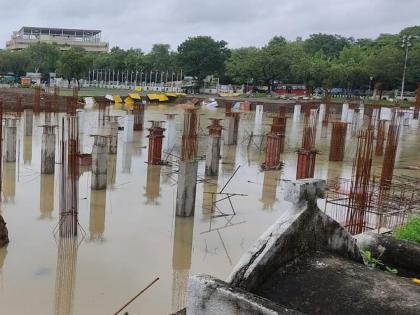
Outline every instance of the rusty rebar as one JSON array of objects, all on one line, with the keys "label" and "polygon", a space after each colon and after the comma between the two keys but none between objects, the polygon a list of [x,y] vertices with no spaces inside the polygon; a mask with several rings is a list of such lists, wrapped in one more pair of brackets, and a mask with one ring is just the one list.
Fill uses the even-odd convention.
[{"label": "rusty rebar", "polygon": [[387,140],[384,157],[381,176],[381,184],[384,188],[389,187],[392,180],[395,164],[396,154],[399,140],[401,121],[404,113],[397,108],[393,109],[393,110],[388,132]]},{"label": "rusty rebar", "polygon": [[385,137],[386,124],[386,120],[379,120],[377,127],[376,144],[375,151],[375,155],[378,156],[382,156],[383,154],[383,152]]},{"label": "rusty rebar", "polygon": [[182,138],[181,160],[185,161],[190,160],[195,160],[197,153],[197,136],[198,132],[197,113],[197,109],[185,109],[184,114],[184,126]]},{"label": "rusty rebar", "polygon": [[370,186],[373,146],[374,130],[369,128],[365,131],[360,131],[359,133],[355,158],[353,159],[352,176],[348,204],[348,208],[346,220],[346,226],[350,233],[357,234],[364,232],[366,227],[366,213],[368,205],[370,202],[371,195],[369,190]]},{"label": "rusty rebar", "polygon": [[331,138],[330,146],[329,161],[343,161],[344,157],[345,149],[345,143],[347,131],[347,123],[345,122],[338,121],[332,123],[332,127]]}]

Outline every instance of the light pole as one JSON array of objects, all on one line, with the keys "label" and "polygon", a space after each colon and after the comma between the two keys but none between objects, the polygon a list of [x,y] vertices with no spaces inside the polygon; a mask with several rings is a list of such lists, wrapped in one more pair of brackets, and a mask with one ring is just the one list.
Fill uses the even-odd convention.
[{"label": "light pole", "polygon": [[408,49],[411,45],[411,43],[410,41],[412,37],[411,35],[404,35],[402,41],[402,43],[401,47],[405,48],[405,58],[403,74],[402,81],[401,89],[401,93],[400,97],[402,101],[403,100],[403,96],[405,81],[406,69],[407,65],[408,53]]}]

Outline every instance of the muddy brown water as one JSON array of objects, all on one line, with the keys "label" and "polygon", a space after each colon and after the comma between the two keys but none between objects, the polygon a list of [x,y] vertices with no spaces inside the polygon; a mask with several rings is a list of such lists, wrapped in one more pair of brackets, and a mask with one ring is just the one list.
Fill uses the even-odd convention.
[{"label": "muddy brown water", "polygon": [[[176,166],[148,166],[145,162],[147,158],[147,131],[134,132],[134,143],[124,143],[120,131],[117,155],[108,157],[108,188],[103,191],[90,191],[90,171],[86,170],[79,178],[79,210],[80,238],[75,242],[59,240],[55,232],[58,222],[58,206],[59,168],[57,163],[55,175],[40,175],[41,128],[34,127],[34,136],[23,137],[21,126],[18,132],[18,162],[4,163],[2,212],[9,229],[10,245],[0,250],[0,314],[112,314],[156,277],[161,279],[126,309],[131,314],[168,314],[185,306],[186,288],[189,274],[205,273],[225,279],[241,256],[275,220],[290,213],[290,205],[283,201],[282,181],[295,178],[296,162],[295,150],[301,142],[301,122],[287,121],[286,152],[281,156],[285,164],[281,171],[260,172],[260,165],[264,158],[258,139],[247,149],[246,134],[264,134],[271,120],[266,116],[261,125],[255,127],[253,114],[242,114],[238,146],[223,146],[219,177],[199,182],[197,186],[195,216],[190,218],[175,218],[174,211],[176,188]],[[354,139],[348,139],[344,162],[328,162],[329,134],[323,139],[318,128],[317,147],[319,151],[315,173],[316,178],[350,177],[352,160],[356,147]],[[403,128],[397,158],[395,173],[420,177],[419,171],[403,169],[407,166],[419,166],[419,148],[420,134],[416,120],[411,126]],[[177,112],[177,145],[170,160],[175,162],[178,156],[182,124],[182,111],[165,106],[148,106],[145,112],[145,127],[149,126],[148,120],[165,120],[164,113]],[[224,191],[248,195],[233,199],[236,216],[225,201],[214,210],[208,193],[220,190],[238,166],[242,166]],[[98,111],[86,109],[84,131],[81,140],[84,152],[90,152],[92,145],[91,134],[96,126]],[[210,117],[223,117],[223,111],[200,110],[200,123],[204,130]],[[199,155],[205,154],[207,143],[206,135],[199,138]],[[379,175],[382,159],[375,157],[373,168]],[[204,159],[199,164],[199,178],[204,180]],[[42,125],[43,114],[34,118],[34,126]],[[112,114],[124,115],[124,111],[111,109]],[[227,216],[218,216],[222,211]]]}]

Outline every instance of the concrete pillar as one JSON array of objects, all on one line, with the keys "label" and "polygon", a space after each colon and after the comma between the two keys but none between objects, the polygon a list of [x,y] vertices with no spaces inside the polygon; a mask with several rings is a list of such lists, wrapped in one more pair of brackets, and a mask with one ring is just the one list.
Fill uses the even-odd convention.
[{"label": "concrete pillar", "polygon": [[32,136],[33,130],[33,111],[30,109],[26,109],[24,110],[25,126],[25,136]]},{"label": "concrete pillar", "polygon": [[205,176],[217,176],[218,174],[219,167],[220,149],[220,136],[216,135],[210,135],[208,138],[208,146],[206,156]]},{"label": "concrete pillar", "polygon": [[347,117],[348,113],[349,104],[345,103],[344,102],[342,106],[341,121],[347,122],[345,121],[347,121]]},{"label": "concrete pillar", "polygon": [[233,116],[226,116],[224,122],[225,120],[224,133],[224,144],[227,145],[231,145],[235,144],[234,139],[235,119],[235,117]]},{"label": "concrete pillar", "polygon": [[176,211],[176,215],[182,217],[188,217],[194,215],[195,208],[196,186],[198,163],[198,161],[180,161],[179,164],[178,183],[177,190]]},{"label": "concrete pillar", "polygon": [[261,124],[263,119],[263,105],[256,105],[255,114],[255,124]]},{"label": "concrete pillar", "polygon": [[[82,135],[84,133],[84,129],[85,111],[83,109],[79,109],[77,110],[78,122],[78,129],[79,135]],[[80,139],[80,136],[79,137]]]},{"label": "concrete pillar", "polygon": [[409,111],[405,111],[404,114],[403,121],[403,125],[405,126],[409,126],[410,124],[410,113]]},{"label": "concrete pillar", "polygon": [[365,110],[364,105],[364,104],[362,101],[359,105],[359,119],[363,120],[364,116],[364,108]]},{"label": "concrete pillar", "polygon": [[294,111],[293,120],[295,121],[300,120],[301,110],[301,106],[300,104],[296,104],[294,107]]},{"label": "concrete pillar", "polygon": [[16,124],[16,120],[12,119],[7,119],[7,124],[5,129],[6,137],[6,162],[16,162],[16,137],[17,131]]},{"label": "concrete pillar", "polygon": [[41,142],[41,174],[54,174],[55,166],[55,145],[56,137],[55,133],[54,126],[49,126],[45,125],[43,128],[43,132]]},{"label": "concrete pillar", "polygon": [[168,153],[169,152],[171,151],[175,144],[176,138],[176,129],[175,114],[167,114],[166,125],[166,142],[165,149]]},{"label": "concrete pillar", "polygon": [[320,104],[319,110],[319,114],[318,118],[320,122],[322,122],[324,118],[326,109],[326,104]]},{"label": "concrete pillar", "polygon": [[346,120],[341,119],[343,120],[341,121],[346,121],[348,123],[353,123],[354,109],[348,109],[347,112]]},{"label": "concrete pillar", "polygon": [[110,130],[109,149],[109,153],[112,154],[117,154],[118,140],[118,128],[119,126],[118,121],[118,117],[116,116],[110,116]]},{"label": "concrete pillar", "polygon": [[383,107],[381,107],[380,110],[379,119],[382,120],[391,120],[392,116],[392,113],[391,108]]},{"label": "concrete pillar", "polygon": [[133,114],[129,112],[126,116],[125,119],[124,124],[124,128],[123,141],[126,142],[132,142],[133,140],[133,134],[134,122],[134,118]]},{"label": "concrete pillar", "polygon": [[107,183],[107,166],[108,160],[107,162],[108,154],[108,137],[100,135],[94,135],[94,143],[92,151],[92,169],[91,184],[91,188],[97,190],[106,189]]}]

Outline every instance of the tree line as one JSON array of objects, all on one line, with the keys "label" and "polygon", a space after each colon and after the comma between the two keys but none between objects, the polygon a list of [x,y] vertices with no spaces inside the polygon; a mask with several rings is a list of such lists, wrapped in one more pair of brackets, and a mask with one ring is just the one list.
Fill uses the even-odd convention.
[{"label": "tree line", "polygon": [[412,35],[408,52],[405,90],[413,90],[420,79],[420,25],[403,29],[397,34],[381,34],[375,39],[355,39],[333,34],[312,34],[306,39],[298,38],[291,42],[280,36],[273,37],[264,47],[245,47],[233,49],[228,49],[228,43],[222,40],[218,41],[208,36],[189,37],[174,50],[167,44],[155,44],[149,53],[133,48],[126,50],[114,46],[108,53],[92,53],[76,47],[61,51],[56,45],[37,43],[22,51],[0,50],[0,73],[12,73],[16,75],[23,75],[27,72],[49,73],[54,72],[68,80],[86,78],[90,69],[98,69],[156,71],[169,71],[178,72],[182,69],[185,75],[196,77],[201,82],[208,75],[216,75],[222,83],[261,85],[272,86],[274,82],[293,83],[302,83],[310,87],[339,87],[353,89],[367,89],[376,82],[381,82],[383,89],[398,89],[401,85],[406,50],[402,41],[404,35]]}]

